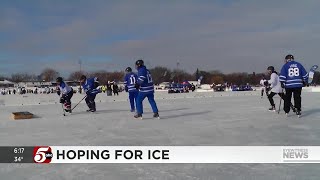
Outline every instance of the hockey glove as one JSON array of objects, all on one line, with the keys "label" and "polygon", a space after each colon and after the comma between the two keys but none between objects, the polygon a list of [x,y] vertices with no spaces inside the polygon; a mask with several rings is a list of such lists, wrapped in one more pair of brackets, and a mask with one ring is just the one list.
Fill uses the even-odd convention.
[{"label": "hockey glove", "polygon": [[98,88],[100,84],[98,83],[100,82],[95,81],[94,84],[94,88]]},{"label": "hockey glove", "polygon": [[135,87],[138,91],[140,88],[140,84],[136,83],[138,84],[135,84]]},{"label": "hockey glove", "polygon": [[128,88],[129,87],[125,86],[125,91],[128,92]]},{"label": "hockey glove", "polygon": [[303,82],[303,87],[309,87],[309,84],[307,82],[303,81],[302,84]]},{"label": "hockey glove", "polygon": [[268,81],[265,81],[264,84],[265,86],[269,86],[269,85]]},{"label": "hockey glove", "polygon": [[285,85],[282,81],[281,83],[281,87],[284,88],[285,88]]},{"label": "hockey glove", "polygon": [[266,92],[268,92],[272,89],[270,87],[266,87]]},{"label": "hockey glove", "polygon": [[102,92],[101,89],[93,89],[91,92],[91,94],[97,94]]},{"label": "hockey glove", "polygon": [[64,104],[63,103],[65,102],[65,98],[63,97],[60,98],[60,103]]}]

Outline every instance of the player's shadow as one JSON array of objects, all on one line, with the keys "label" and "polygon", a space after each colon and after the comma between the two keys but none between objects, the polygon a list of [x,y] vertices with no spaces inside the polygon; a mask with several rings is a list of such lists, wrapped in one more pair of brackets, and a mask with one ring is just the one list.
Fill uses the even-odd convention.
[{"label": "player's shadow", "polygon": [[180,108],[178,109],[172,109],[164,110],[160,110],[160,112],[167,112],[178,111],[187,110],[191,108]]},{"label": "player's shadow", "polygon": [[[180,111],[187,110],[191,108],[179,108],[177,109],[172,109],[162,110],[162,108],[159,112],[161,115],[162,113],[163,112],[167,112]],[[153,112],[146,112],[143,114],[153,114]]]},{"label": "player's shadow", "polygon": [[304,117],[311,116],[309,115],[320,113],[320,108],[316,108],[318,109],[312,109],[304,111],[302,111],[302,116]]},{"label": "player's shadow", "polygon": [[99,112],[104,113],[104,112],[108,113],[113,112],[131,112],[129,110],[125,109],[105,109],[103,110],[97,110],[97,112]]},{"label": "player's shadow", "polygon": [[187,117],[201,115],[207,114],[211,112],[212,111],[202,111],[200,112],[186,113],[174,115],[166,116],[161,116],[161,113],[160,116],[161,120],[164,119],[169,119],[181,117]]},{"label": "player's shadow", "polygon": [[37,115],[33,115],[33,118],[31,119],[34,119],[43,118]]}]

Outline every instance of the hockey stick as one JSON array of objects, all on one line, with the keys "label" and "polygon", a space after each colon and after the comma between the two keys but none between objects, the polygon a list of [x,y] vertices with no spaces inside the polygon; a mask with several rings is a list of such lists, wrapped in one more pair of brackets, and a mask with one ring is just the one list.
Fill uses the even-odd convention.
[{"label": "hockey stick", "polygon": [[[279,115],[280,111],[282,101],[282,97],[280,97],[279,107],[278,109],[278,113]],[[285,97],[284,90],[282,88],[282,95],[284,99]]]},{"label": "hockey stick", "polygon": [[280,112],[281,105],[282,99],[283,98],[280,98],[279,108],[278,111],[278,115]]},{"label": "hockey stick", "polygon": [[71,110],[72,112],[75,108],[76,107],[87,97],[87,95],[83,97]]}]

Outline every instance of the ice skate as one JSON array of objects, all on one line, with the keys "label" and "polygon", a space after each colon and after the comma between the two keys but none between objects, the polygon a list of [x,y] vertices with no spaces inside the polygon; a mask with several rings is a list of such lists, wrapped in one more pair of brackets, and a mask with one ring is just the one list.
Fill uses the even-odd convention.
[{"label": "ice skate", "polygon": [[295,107],[291,104],[291,108],[294,113],[298,112],[297,111]]},{"label": "ice skate", "polygon": [[135,117],[133,118],[139,119],[139,117],[142,121],[142,114],[137,114],[133,116]]},{"label": "ice skate", "polygon": [[161,119],[160,118],[159,113],[154,113],[153,118]]},{"label": "ice skate", "polygon": [[72,113],[72,109],[70,108],[65,108],[64,111],[70,113]]},{"label": "ice skate", "polygon": [[296,115],[298,116],[299,119],[301,116],[301,111],[297,110],[299,111],[296,111]]},{"label": "ice skate", "polygon": [[269,108],[269,111],[272,112],[276,112],[276,110],[275,106],[271,106],[271,108]]},{"label": "ice skate", "polygon": [[90,113],[95,112],[97,111],[94,109],[89,109],[85,111],[88,112],[92,112]]}]

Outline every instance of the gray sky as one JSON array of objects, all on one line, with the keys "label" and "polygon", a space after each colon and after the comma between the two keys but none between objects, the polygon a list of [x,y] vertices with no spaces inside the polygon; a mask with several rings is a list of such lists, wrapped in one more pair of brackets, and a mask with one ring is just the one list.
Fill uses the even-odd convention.
[{"label": "gray sky", "polygon": [[217,1],[207,0],[160,1],[144,0],[123,0],[115,1],[93,0],[36,0],[21,1],[15,0],[1,1],[0,12],[0,74],[8,75],[14,72],[29,72],[38,73],[45,67],[55,68],[63,74],[80,69],[77,60],[81,59],[85,70],[89,71],[98,70],[122,70],[128,66],[133,66],[136,59],[142,58],[152,67],[159,65],[175,68],[178,60],[181,68],[193,73],[197,67],[203,70],[220,70],[227,73],[232,72],[263,72],[269,65],[274,65],[278,70],[281,66],[285,55],[291,53],[308,69],[313,65],[318,63],[317,54],[319,50],[320,26],[319,14],[320,1],[314,0],[270,0],[266,1],[258,0],[221,0]]}]

